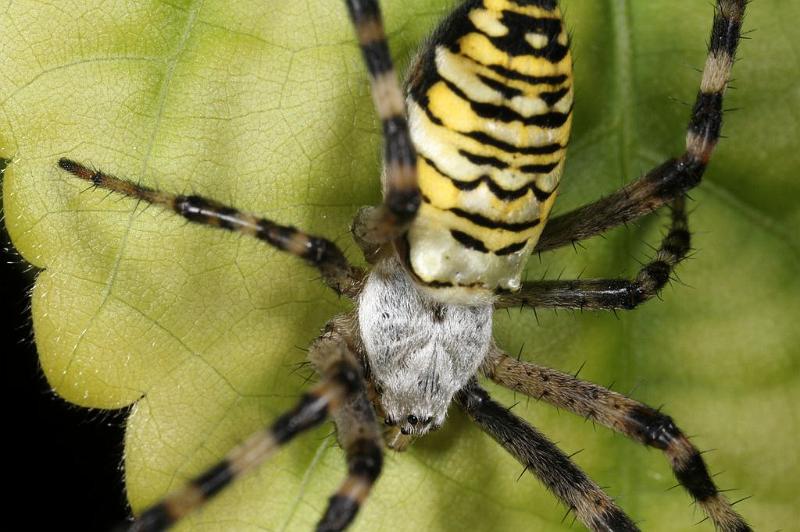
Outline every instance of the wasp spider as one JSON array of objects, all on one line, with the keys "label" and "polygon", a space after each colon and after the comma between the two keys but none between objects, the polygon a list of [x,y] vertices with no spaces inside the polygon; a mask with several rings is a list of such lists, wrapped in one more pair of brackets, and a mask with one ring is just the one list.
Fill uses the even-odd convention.
[{"label": "wasp spider", "polygon": [[[465,0],[442,21],[412,64],[403,94],[391,61],[377,0],[346,0],[361,48],[385,140],[382,205],[359,210],[351,230],[371,267],[368,272],[351,265],[334,242],[198,195],[176,195],[115,177],[64,157],[58,164],[64,170],[98,187],[174,211],[187,220],[253,236],[318,268],[327,287],[357,303],[354,311],[332,318],[307,355],[322,379],[289,411],[229,453],[223,460],[136,517],[133,530],[161,530],[181,519],[301,433],[331,417],[346,457],[348,474],[321,517],[317,530],[342,530],[350,524],[381,474],[384,444],[400,451],[413,440],[441,427],[452,402],[518,460],[591,530],[638,530],[633,519],[544,435],[492,399],[478,381],[480,376],[608,427],[638,442],[662,450],[678,480],[721,531],[751,530],[713,481],[701,454],[666,414],[620,394],[570,375],[508,356],[492,338],[492,314],[497,308],[631,309],[657,295],[691,247],[684,198],[687,191],[698,184],[720,136],[723,100],[740,35],[746,0],[717,0],[707,61],[688,127],[685,151],[600,200],[547,221],[563,169],[573,110],[573,78],[569,43],[556,0]],[[671,224],[654,257],[631,279],[607,279],[520,281],[528,256],[577,242],[664,207],[671,207]]]}]

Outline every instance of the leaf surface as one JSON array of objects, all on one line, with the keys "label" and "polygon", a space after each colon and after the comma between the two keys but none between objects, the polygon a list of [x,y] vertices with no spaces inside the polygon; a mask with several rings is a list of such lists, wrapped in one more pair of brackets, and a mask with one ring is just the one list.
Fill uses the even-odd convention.
[{"label": "leaf surface", "polygon": [[[126,436],[126,478],[130,502],[137,512],[220,458],[227,450],[291,406],[306,385],[303,350],[331,316],[349,307],[322,288],[315,271],[253,240],[188,224],[167,213],[87,188],[55,167],[63,155],[167,191],[200,193],[337,240],[354,261],[361,261],[347,231],[357,207],[379,201],[380,137],[359,52],[341,2],[99,1],[45,3],[10,1],[0,16],[0,155],[10,159],[3,187],[6,222],[18,251],[41,271],[33,293],[34,327],[43,370],[57,394],[80,405],[109,409],[133,404]],[[754,496],[740,507],[757,530],[789,529],[800,520],[796,504],[799,384],[800,236],[798,128],[800,45],[792,20],[799,20],[800,6],[788,0],[753,1],[745,28],[758,30],[743,45],[726,106],[741,109],[725,116],[725,135],[691,207],[697,254],[679,268],[679,280],[652,303],[626,314],[539,313],[539,324],[530,311],[497,313],[495,330],[501,346],[528,359],[572,372],[586,361],[581,377],[606,384],[656,406],[661,403],[700,447],[717,449],[706,457],[722,488],[740,488],[730,497]],[[686,120],[698,86],[712,15],[709,5],[692,0],[564,1],[568,23],[575,33],[576,85],[575,129],[557,211],[562,212],[601,196],[682,149]],[[385,473],[356,522],[356,530],[563,530],[571,525],[553,498],[514,461],[454,409],[445,427],[402,454],[388,454]],[[185,524],[193,530],[311,530],[345,471],[330,424],[298,439],[253,475],[236,484]],[[575,458],[647,530],[684,530],[702,518],[675,483],[664,456],[546,406],[492,387],[496,397],[543,430],[567,452],[586,450]],[[586,243],[585,249],[560,251],[530,260],[529,276],[596,277],[632,275],[658,241],[664,217],[655,216]],[[392,49],[402,67],[445,9],[448,1],[387,1],[385,12]]]}]

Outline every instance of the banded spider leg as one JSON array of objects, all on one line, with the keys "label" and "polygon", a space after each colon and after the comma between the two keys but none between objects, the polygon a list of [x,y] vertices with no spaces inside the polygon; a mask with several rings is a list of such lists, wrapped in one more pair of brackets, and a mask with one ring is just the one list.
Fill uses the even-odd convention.
[{"label": "banded spider leg", "polygon": [[[664,205],[672,207],[671,226],[653,260],[641,269],[635,279],[601,279],[525,282],[519,292],[500,296],[495,306],[500,308],[523,305],[535,307],[590,309],[631,309],[656,295],[668,281],[675,266],[683,260],[691,248],[685,205],[685,193],[698,184],[715,148],[721,132],[723,95],[729,80],[741,32],[746,0],[718,0],[711,35],[709,50],[699,91],[689,123],[684,155],[666,162],[614,193],[598,201],[552,219],[545,228],[536,249],[546,251],[599,234],[609,229],[641,217]],[[752,530],[715,485],[699,452],[674,424],[669,416],[617,393],[554,370],[515,360],[496,349],[485,369],[487,376],[504,386],[594,420],[646,445],[662,449],[669,459],[677,479],[701,506],[719,530],[740,532]]]},{"label": "banded spider leg", "polygon": [[[312,346],[309,357],[323,380],[303,396],[295,408],[277,419],[269,428],[256,434],[235,449],[219,463],[193,479],[184,487],[147,510],[132,525],[133,530],[160,530],[170,525],[204,503],[235,479],[250,470],[295,436],[332,416],[338,429],[339,440],[346,451],[349,475],[332,499],[318,526],[319,530],[341,530],[351,522],[381,471],[382,443],[372,404],[366,395],[360,364],[351,346],[356,344],[349,332],[339,329],[333,323]],[[403,95],[389,53],[377,0],[345,0],[370,77],[375,105],[382,123],[385,140],[384,202],[380,205],[361,211],[354,225],[354,233],[367,254],[367,246],[389,242],[404,232],[415,216],[420,201],[416,170],[416,156],[409,135]],[[349,263],[339,248],[330,240],[238,210],[211,199],[196,195],[176,195],[144,186],[95,170],[68,158],[61,158],[58,164],[65,171],[98,187],[171,210],[190,221],[252,236],[302,259],[319,270],[325,283],[338,294],[353,298],[357,295],[365,272]]]}]

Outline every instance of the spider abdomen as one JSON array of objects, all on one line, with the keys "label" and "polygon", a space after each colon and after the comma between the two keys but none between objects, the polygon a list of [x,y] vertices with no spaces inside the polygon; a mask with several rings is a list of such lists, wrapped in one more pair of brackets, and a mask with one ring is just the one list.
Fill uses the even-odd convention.
[{"label": "spider abdomen", "polygon": [[441,24],[415,62],[408,83],[408,106],[411,135],[418,152],[419,180],[423,202],[407,236],[407,265],[422,284],[439,292],[459,293],[442,299],[471,302],[498,290],[517,290],[522,270],[541,232],[552,205],[563,166],[571,122],[572,100],[572,70],[567,34],[554,1],[469,0],[463,4]]}]

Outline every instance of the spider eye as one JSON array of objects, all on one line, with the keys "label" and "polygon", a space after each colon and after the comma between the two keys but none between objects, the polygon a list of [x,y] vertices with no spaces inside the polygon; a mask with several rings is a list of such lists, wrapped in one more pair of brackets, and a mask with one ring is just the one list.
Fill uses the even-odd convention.
[{"label": "spider eye", "polygon": [[393,426],[396,425],[396,421],[392,419],[387,417],[386,419],[385,417],[384,423],[389,426]]},{"label": "spider eye", "polygon": [[408,422],[413,426],[415,426],[418,422],[418,418],[414,415],[409,415],[407,418]]},{"label": "spider eye", "polygon": [[422,423],[424,424],[422,425],[429,425],[432,421],[433,418],[432,417],[428,417],[424,419]]}]

